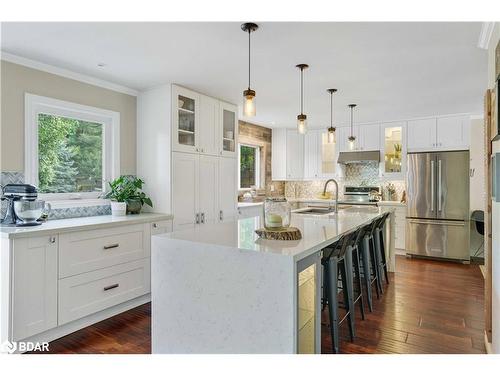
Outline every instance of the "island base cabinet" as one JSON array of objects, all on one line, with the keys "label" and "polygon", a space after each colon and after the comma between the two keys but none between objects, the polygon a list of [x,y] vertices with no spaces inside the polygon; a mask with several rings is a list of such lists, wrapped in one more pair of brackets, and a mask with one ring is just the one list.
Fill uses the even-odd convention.
[{"label": "island base cabinet", "polygon": [[59,325],[64,324],[102,310],[143,295],[150,292],[150,258],[145,258],[140,260],[118,265],[104,269],[75,276],[59,280]]},{"label": "island base cabinet", "polygon": [[12,289],[12,340],[19,341],[57,326],[57,303],[58,273],[57,269],[58,259],[58,245],[57,236],[41,236],[39,237],[22,238],[13,240]]}]

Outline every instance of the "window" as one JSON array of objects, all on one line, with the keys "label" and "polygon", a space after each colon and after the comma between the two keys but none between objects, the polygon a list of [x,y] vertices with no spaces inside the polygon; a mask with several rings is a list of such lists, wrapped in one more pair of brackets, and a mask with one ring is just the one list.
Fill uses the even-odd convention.
[{"label": "window", "polygon": [[239,144],[239,189],[249,189],[253,186],[260,189],[260,147],[251,145]]},{"label": "window", "polygon": [[84,198],[90,199],[99,197],[105,188],[105,182],[112,180],[119,175],[119,113],[101,109],[34,95],[26,94],[25,99],[26,116],[25,121],[26,132],[25,173],[27,182],[36,185],[42,198],[50,200]]}]

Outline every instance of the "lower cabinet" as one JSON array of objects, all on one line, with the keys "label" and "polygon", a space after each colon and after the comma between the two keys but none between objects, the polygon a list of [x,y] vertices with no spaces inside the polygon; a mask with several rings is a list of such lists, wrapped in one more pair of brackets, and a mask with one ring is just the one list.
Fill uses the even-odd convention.
[{"label": "lower cabinet", "polygon": [[41,236],[16,239],[13,244],[12,255],[12,307],[11,311],[12,321],[12,340],[19,341],[57,326],[58,280],[58,245],[57,236]]}]

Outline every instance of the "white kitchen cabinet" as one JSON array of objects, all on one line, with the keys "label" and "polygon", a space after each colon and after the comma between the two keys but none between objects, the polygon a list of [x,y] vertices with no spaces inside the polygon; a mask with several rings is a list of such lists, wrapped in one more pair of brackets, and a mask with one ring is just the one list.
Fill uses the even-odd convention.
[{"label": "white kitchen cabinet", "polygon": [[220,142],[219,146],[220,150],[220,155],[227,157],[237,157],[238,128],[237,110],[237,106],[220,101],[219,128],[218,134]]},{"label": "white kitchen cabinet", "polygon": [[[198,174],[199,178],[197,211],[199,214],[199,220],[201,224],[208,223],[215,223],[218,219],[218,202],[219,196],[218,192],[219,180],[219,157],[200,155],[198,167]],[[175,213],[174,215],[174,223],[175,221]]]},{"label": "white kitchen cabinet", "polygon": [[160,221],[156,221],[151,223],[151,235],[161,234],[168,233],[172,232],[173,228],[171,220],[162,220]]},{"label": "white kitchen cabinet", "polygon": [[319,177],[325,179],[337,177],[340,170],[337,163],[338,158],[338,154],[337,143],[328,143],[328,133],[325,129],[319,132],[318,137],[319,146],[318,163]]},{"label": "white kitchen cabinet", "polygon": [[[354,149],[351,150],[349,145],[348,138],[350,135],[350,127],[340,127],[336,129],[336,143],[338,148],[338,152],[341,152],[354,151]],[[353,135],[357,137],[357,127],[353,127]],[[354,146],[356,147],[356,142]]]},{"label": "white kitchen cabinet", "polygon": [[360,151],[380,151],[380,128],[378,124],[371,124],[369,125],[359,125],[357,131],[359,139],[357,143],[355,141],[355,150]]},{"label": "white kitchen cabinet", "polygon": [[299,134],[296,130],[287,130],[286,135],[286,163],[287,179],[292,180],[299,180],[303,179],[304,175],[304,135]]},{"label": "white kitchen cabinet", "polygon": [[470,116],[451,116],[449,117],[441,117],[437,119],[436,130],[436,143],[438,148],[442,150],[458,150],[469,149],[470,143]]},{"label": "white kitchen cabinet", "polygon": [[221,157],[223,158],[219,158],[219,181],[217,190],[219,195],[218,198],[219,206],[218,217],[220,221],[230,221],[236,218],[237,214],[236,204],[237,200],[237,193],[238,189],[237,184],[237,159]]},{"label": "white kitchen cabinet", "polygon": [[320,137],[321,135],[319,130],[309,130],[304,137],[304,179],[315,179],[320,177]]},{"label": "white kitchen cabinet", "polygon": [[406,168],[406,122],[390,122],[380,124],[380,144],[381,153],[380,174],[385,179],[404,179]]},{"label": "white kitchen cabinet", "polygon": [[431,119],[410,120],[407,124],[407,147],[408,151],[426,151],[433,150],[436,146],[436,118],[429,118]]},{"label": "white kitchen cabinet", "polygon": [[200,224],[211,223],[223,220],[228,220],[236,216],[237,191],[236,183],[237,163],[235,158],[229,158],[173,152],[173,169],[172,184],[174,225],[176,230]]},{"label": "white kitchen cabinet", "polygon": [[272,164],[271,170],[272,176],[273,181],[287,180],[286,165],[286,129],[272,129],[272,156],[271,160]]},{"label": "white kitchen cabinet", "polygon": [[200,99],[200,111],[199,132],[196,134],[199,134],[197,145],[198,151],[203,154],[214,155],[219,154],[220,147],[219,142],[219,136],[218,132],[219,126],[219,121],[220,105],[218,100],[204,95],[199,95]]},{"label": "white kitchen cabinet", "polygon": [[12,340],[19,341],[57,326],[58,280],[58,239],[56,235],[44,236],[14,239],[13,243],[12,284]]},{"label": "white kitchen cabinet", "polygon": [[181,153],[173,152],[172,157],[172,206],[174,218],[174,229],[180,229],[190,227],[195,224],[198,213],[197,201],[198,193],[198,170],[199,156],[195,154]]},{"label": "white kitchen cabinet", "polygon": [[200,126],[199,122],[200,118],[200,95],[196,92],[174,85],[172,87],[173,96],[172,94],[172,147],[174,151],[197,152],[200,146]]}]

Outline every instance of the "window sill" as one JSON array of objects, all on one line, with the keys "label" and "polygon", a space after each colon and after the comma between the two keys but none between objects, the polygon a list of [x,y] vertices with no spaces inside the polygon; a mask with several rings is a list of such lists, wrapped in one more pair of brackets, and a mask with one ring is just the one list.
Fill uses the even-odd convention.
[{"label": "window sill", "polygon": [[46,200],[46,202],[51,204],[51,209],[63,209],[68,208],[83,207],[102,206],[110,204],[110,200],[106,199],[94,198],[89,199],[69,199],[63,200],[65,199],[55,200]]}]

